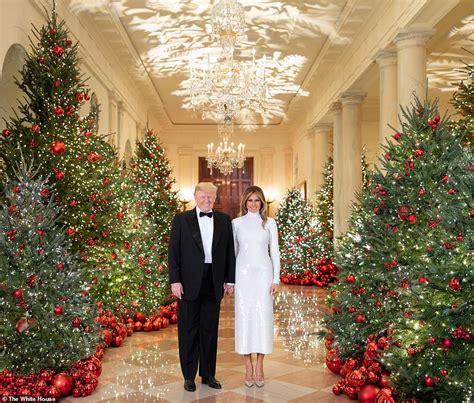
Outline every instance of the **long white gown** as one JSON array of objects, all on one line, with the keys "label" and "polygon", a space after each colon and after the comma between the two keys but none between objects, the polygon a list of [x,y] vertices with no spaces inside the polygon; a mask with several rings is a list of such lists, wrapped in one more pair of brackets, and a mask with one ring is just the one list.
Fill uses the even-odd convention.
[{"label": "long white gown", "polygon": [[235,349],[237,353],[242,354],[258,353],[267,354],[273,352],[273,298],[270,293],[272,283],[278,284],[280,273],[280,259],[278,245],[278,235],[276,223],[273,218],[268,218],[264,229],[262,225],[262,219],[258,213],[248,213],[232,221],[236,256],[235,303]]}]

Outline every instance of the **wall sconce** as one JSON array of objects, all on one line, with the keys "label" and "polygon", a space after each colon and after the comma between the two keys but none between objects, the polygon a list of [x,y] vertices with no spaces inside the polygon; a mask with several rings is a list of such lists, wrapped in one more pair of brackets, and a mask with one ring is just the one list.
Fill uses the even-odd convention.
[{"label": "wall sconce", "polygon": [[270,209],[270,204],[271,204],[277,199],[272,191],[268,191],[266,195],[266,213],[268,217]]},{"label": "wall sconce", "polygon": [[182,211],[186,211],[186,207],[188,203],[190,203],[193,199],[192,192],[187,189],[181,189],[180,192],[179,202],[181,203],[181,209]]}]

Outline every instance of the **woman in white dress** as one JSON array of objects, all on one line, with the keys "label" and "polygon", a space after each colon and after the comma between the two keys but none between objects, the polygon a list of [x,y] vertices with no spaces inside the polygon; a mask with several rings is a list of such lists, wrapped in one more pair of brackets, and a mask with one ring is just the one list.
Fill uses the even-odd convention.
[{"label": "woman in white dress", "polygon": [[[261,388],[264,384],[263,360],[265,355],[273,352],[273,297],[279,283],[280,271],[280,259],[278,245],[278,234],[275,220],[266,216],[266,202],[262,189],[256,186],[251,186],[245,190],[240,204],[241,216],[232,221],[235,245],[236,261],[235,296],[235,348],[237,353],[244,355],[246,368],[245,385],[249,387],[256,385]],[[257,354],[255,373],[252,360],[252,352]]]}]

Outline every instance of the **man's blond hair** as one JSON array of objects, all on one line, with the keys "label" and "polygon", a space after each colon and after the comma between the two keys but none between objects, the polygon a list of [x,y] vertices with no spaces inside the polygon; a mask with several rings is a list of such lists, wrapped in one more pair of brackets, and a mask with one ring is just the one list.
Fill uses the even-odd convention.
[{"label": "man's blond hair", "polygon": [[210,182],[199,182],[195,187],[194,193],[195,195],[197,191],[202,191],[204,192],[213,194],[215,196],[218,188],[212,183]]}]

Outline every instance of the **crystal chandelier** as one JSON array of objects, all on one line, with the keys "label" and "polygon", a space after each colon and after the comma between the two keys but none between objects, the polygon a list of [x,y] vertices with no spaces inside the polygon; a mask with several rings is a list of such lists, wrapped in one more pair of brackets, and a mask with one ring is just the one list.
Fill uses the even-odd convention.
[{"label": "crystal chandelier", "polygon": [[233,142],[229,142],[234,130],[233,121],[229,116],[218,124],[218,133],[222,140],[217,148],[214,151],[214,144],[212,143],[208,144],[208,154],[206,158],[208,167],[212,176],[213,169],[217,169],[225,176],[230,175],[235,168],[242,169],[245,161],[245,144],[240,143],[235,150]]},{"label": "crystal chandelier", "polygon": [[213,38],[219,40],[220,43],[226,58],[230,57],[233,53],[237,39],[244,38],[245,26],[244,10],[242,5],[235,0],[221,0],[218,4],[214,5],[211,12],[212,34]]},{"label": "crystal chandelier", "polygon": [[208,48],[207,52],[197,51],[191,53],[189,68],[189,77],[185,84],[192,109],[202,111],[203,120],[210,114],[216,114],[217,120],[223,120],[230,116],[234,119],[238,117],[243,109],[248,109],[261,114],[265,113],[267,100],[267,87],[265,74],[266,60],[265,56],[258,61],[255,57],[255,49],[252,49],[252,59],[239,61],[234,59],[234,50],[237,39],[243,36],[244,30],[244,22],[243,7],[235,0],[222,0],[212,8],[212,29],[213,37],[219,39],[222,53],[218,57],[213,50]]}]

